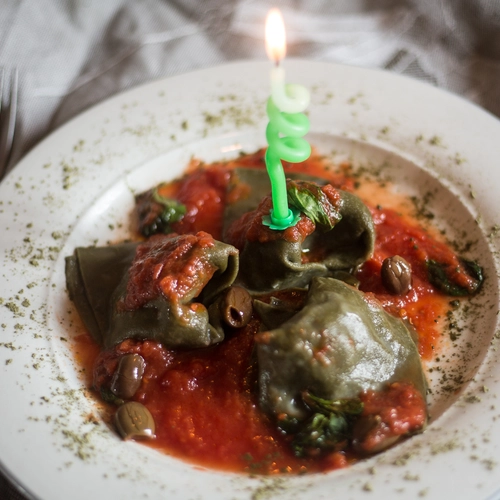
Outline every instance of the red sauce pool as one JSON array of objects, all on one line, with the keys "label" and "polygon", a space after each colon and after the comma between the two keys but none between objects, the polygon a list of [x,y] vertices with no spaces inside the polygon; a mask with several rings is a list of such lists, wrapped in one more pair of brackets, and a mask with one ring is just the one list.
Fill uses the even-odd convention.
[{"label": "red sauce pool", "polygon": [[[259,409],[255,394],[256,371],[252,354],[253,339],[257,328],[257,320],[252,320],[249,326],[236,332],[219,345],[194,351],[173,352],[152,341],[139,342],[129,340],[102,354],[86,333],[76,339],[76,358],[83,365],[91,386],[90,375],[95,364],[95,386],[108,383],[116,367],[119,355],[128,352],[141,354],[147,363],[142,385],[133,399],[146,405],[155,419],[157,439],[147,444],[194,464],[228,471],[272,474],[314,472],[344,467],[356,459],[351,453],[335,452],[319,458],[296,458],[286,439]],[[423,229],[406,213],[372,206],[369,199],[363,199],[371,208],[376,226],[377,238],[374,256],[362,266],[357,275],[363,291],[373,293],[388,311],[407,320],[415,326],[419,337],[419,350],[423,359],[430,359],[439,342],[441,321],[449,307],[450,298],[441,294],[427,281],[423,261],[428,257],[452,262],[455,257],[453,252]],[[262,151],[231,162],[197,169],[188,176],[166,187],[164,195],[175,197],[187,206],[187,216],[173,227],[177,233],[205,231],[220,239],[226,186],[230,169],[237,165],[264,169]],[[413,270],[413,288],[404,298],[388,295],[380,279],[380,268],[384,257],[399,254],[411,263]],[[356,180],[348,175],[348,168],[329,171],[319,157],[300,164],[289,166],[289,170],[303,172],[325,178],[337,188],[355,191]],[[367,394],[365,403],[372,407],[381,403],[375,394]],[[401,404],[402,412],[407,412],[411,416],[412,408]]]},{"label": "red sauce pool", "polygon": [[346,465],[349,459],[340,453],[324,457],[321,461],[309,459],[300,459],[294,456],[286,439],[269,419],[259,411],[254,388],[256,373],[252,358],[253,337],[258,326],[257,321],[253,321],[248,327],[238,332],[222,343],[207,349],[180,352],[169,351],[156,342],[125,341],[113,352],[102,353],[98,359],[97,384],[109,382],[116,366],[119,353],[137,353],[142,355],[146,362],[146,369],[141,387],[134,397],[134,401],[142,402],[150,411],[156,422],[156,440],[147,443],[172,455],[203,466],[237,472],[243,471],[268,474],[288,472],[293,473],[320,471]]}]

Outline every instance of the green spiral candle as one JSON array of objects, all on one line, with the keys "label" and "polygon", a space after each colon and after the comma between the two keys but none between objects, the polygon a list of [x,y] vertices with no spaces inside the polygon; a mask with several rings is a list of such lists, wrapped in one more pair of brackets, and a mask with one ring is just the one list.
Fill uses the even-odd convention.
[{"label": "green spiral candle", "polygon": [[293,163],[304,161],[310,156],[311,150],[310,144],[301,137],[309,131],[309,120],[304,113],[285,113],[280,111],[274,102],[271,96],[267,103],[267,111],[269,122],[266,131],[268,146],[265,157],[266,167],[271,183],[273,208],[269,216],[264,218],[263,223],[272,229],[279,230],[295,225],[299,217],[298,212],[288,206],[286,180],[281,160]]},{"label": "green spiral candle", "polygon": [[286,180],[281,160],[294,163],[304,161],[310,156],[311,148],[308,142],[302,138],[309,131],[309,119],[302,112],[307,108],[310,98],[309,92],[301,85],[285,85],[285,73],[280,64],[286,53],[285,29],[283,19],[278,9],[271,9],[266,20],[266,50],[269,57],[275,64],[271,71],[271,96],[267,103],[267,111],[269,122],[266,131],[266,137],[268,145],[265,157],[266,167],[271,183],[273,208],[268,216],[264,217],[263,224],[275,230],[283,230],[296,224],[300,214],[288,206]]}]

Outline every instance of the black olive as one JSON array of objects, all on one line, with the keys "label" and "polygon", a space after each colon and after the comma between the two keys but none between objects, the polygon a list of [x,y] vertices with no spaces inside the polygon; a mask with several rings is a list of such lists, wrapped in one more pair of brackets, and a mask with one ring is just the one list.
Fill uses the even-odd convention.
[{"label": "black olive", "polygon": [[252,298],[246,289],[238,286],[231,286],[225,291],[220,304],[220,310],[223,321],[229,326],[235,328],[240,328],[246,326],[250,320],[253,312]]},{"label": "black olive", "polygon": [[382,263],[381,274],[382,282],[389,292],[396,295],[406,295],[412,287],[412,276],[411,265],[403,258],[398,255],[384,259],[383,264]]},{"label": "black olive", "polygon": [[149,410],[143,405],[137,402],[127,402],[118,408],[117,412],[115,414],[115,424],[118,431],[123,439],[151,439],[155,438],[155,422]]},{"label": "black olive", "polygon": [[144,359],[138,354],[125,354],[120,358],[118,366],[113,376],[110,389],[113,394],[119,398],[124,399],[128,399],[132,398],[139,387],[141,383],[144,372],[145,364]]}]

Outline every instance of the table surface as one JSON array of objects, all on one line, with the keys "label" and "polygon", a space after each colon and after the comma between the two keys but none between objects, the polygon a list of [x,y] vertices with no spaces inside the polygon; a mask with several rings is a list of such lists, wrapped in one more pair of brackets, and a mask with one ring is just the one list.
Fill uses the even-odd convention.
[{"label": "table surface", "polygon": [[[174,2],[110,0],[103,2],[99,0],[2,0],[0,22],[0,67],[18,69],[20,83],[18,117],[14,147],[9,167],[13,168],[26,153],[53,130],[84,110],[118,92],[151,80],[240,59],[264,59],[264,23],[267,12],[274,4],[264,1],[222,0],[178,0]],[[495,0],[378,0],[285,0],[279,3],[286,23],[288,56],[384,69],[422,80],[460,95],[500,117],[500,3]],[[0,499],[17,500],[28,498],[0,474]]]}]

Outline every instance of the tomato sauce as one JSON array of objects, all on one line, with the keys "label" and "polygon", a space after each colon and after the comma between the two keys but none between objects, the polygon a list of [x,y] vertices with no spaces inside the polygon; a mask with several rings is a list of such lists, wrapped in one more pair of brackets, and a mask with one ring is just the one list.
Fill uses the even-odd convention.
[{"label": "tomato sauce", "polygon": [[[216,267],[200,259],[200,249],[214,246],[215,242],[212,236],[206,232],[200,231],[196,235],[188,234],[167,239],[162,236],[154,236],[138,246],[134,260],[129,271],[129,280],[127,284],[127,293],[121,306],[125,310],[135,310],[162,294],[176,303],[194,290],[201,291],[201,286],[215,273]],[[168,266],[164,263],[168,261]]]},{"label": "tomato sauce", "polygon": [[[408,222],[407,218],[390,209],[371,208],[377,234],[375,251],[373,257],[366,262],[357,273],[357,277],[360,281],[360,290],[367,292],[373,292],[377,298],[388,312],[407,320],[414,326],[419,336],[419,352],[423,359],[430,359],[438,343],[440,335],[439,322],[444,317],[449,306],[449,298],[439,293],[427,279],[426,258],[436,258],[447,262],[456,259],[455,254],[442,243],[437,241],[422,229]],[[380,270],[384,259],[394,255],[399,255],[410,263],[412,270],[412,289],[404,296],[395,296],[388,293],[382,283]]]},{"label": "tomato sauce", "polygon": [[[316,458],[298,458],[293,454],[288,437],[277,429],[276,424],[260,411],[256,395],[256,367],[252,352],[259,321],[254,318],[247,327],[235,331],[219,345],[193,351],[172,351],[153,341],[126,340],[114,348],[100,353],[86,334],[77,338],[77,357],[83,364],[87,373],[94,367],[93,387],[98,391],[109,383],[122,353],[137,353],[143,356],[146,366],[141,386],[133,399],[145,405],[151,412],[156,423],[156,440],[147,443],[169,454],[202,466],[237,472],[263,473],[267,474],[317,472],[346,466],[357,458],[350,452],[332,452]],[[432,237],[407,215],[402,215],[394,210],[371,206],[377,234],[375,253],[357,272],[361,290],[372,293],[389,312],[411,322],[418,332],[420,354],[429,360],[440,338],[439,320],[446,314],[450,299],[439,292],[427,279],[425,260],[429,258],[456,264],[453,252],[443,243]],[[163,188],[162,195],[173,196],[186,206],[186,216],[172,226],[177,233],[196,233],[204,230],[216,239],[221,237],[224,206],[230,170],[236,166],[264,168],[263,151],[233,161],[192,170],[187,176]],[[423,404],[407,386],[394,384],[391,394],[382,395],[370,392],[362,395],[366,412],[377,411],[389,402],[396,410],[386,418],[386,430],[381,432],[403,433],[405,423],[421,422]],[[384,258],[399,254],[411,264],[413,271],[413,288],[404,297],[388,294],[380,278],[380,269]],[[327,170],[321,158],[315,157],[303,163],[287,166],[288,170],[326,178],[335,188],[355,191],[356,180],[350,176],[346,166],[335,171]],[[372,445],[376,446],[379,436],[373,435]]]},{"label": "tomato sauce", "polygon": [[394,438],[406,434],[416,428],[420,428],[425,424],[426,418],[425,406],[422,395],[410,384],[400,383],[393,383],[383,392],[367,391],[360,396],[364,406],[363,416],[374,415],[378,417],[377,423],[368,433],[362,444],[362,451],[369,452],[376,450],[378,446],[389,438]]},{"label": "tomato sauce", "polygon": [[156,439],[148,444],[175,456],[204,466],[237,472],[243,471],[268,474],[287,472],[292,473],[312,472],[330,469],[332,461],[341,465],[347,465],[349,459],[341,454],[331,454],[318,461],[309,458],[301,459],[294,456],[287,440],[276,427],[259,409],[255,394],[256,369],[252,356],[253,338],[259,324],[255,319],[248,327],[237,332],[227,340],[211,348],[180,352],[169,351],[156,342],[126,340],[113,350],[101,353],[95,362],[94,383],[97,389],[108,384],[116,368],[120,354],[129,353],[138,353],[147,361],[142,386],[132,399],[147,406],[154,418],[156,425]]},{"label": "tomato sauce", "polygon": [[272,200],[271,196],[266,196],[262,201],[255,211],[245,214],[231,225],[225,233],[225,240],[240,250],[244,248],[246,242],[255,241],[262,243],[279,239],[283,239],[289,242],[300,242],[304,241],[306,237],[314,232],[315,225],[308,217],[301,217],[295,225],[287,228],[283,231],[275,231],[262,224],[262,220],[263,216],[268,215],[272,207]]},{"label": "tomato sauce", "polygon": [[[225,203],[225,194],[230,175],[230,171],[226,167],[216,165],[203,169],[198,169],[187,176],[177,185],[176,199],[186,206],[186,213],[181,221],[173,224],[174,231],[180,234],[204,231],[210,234],[216,239],[220,240],[222,233],[222,220]],[[171,196],[170,192],[167,196]]]}]

